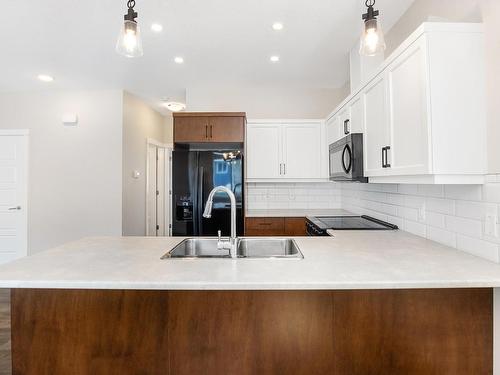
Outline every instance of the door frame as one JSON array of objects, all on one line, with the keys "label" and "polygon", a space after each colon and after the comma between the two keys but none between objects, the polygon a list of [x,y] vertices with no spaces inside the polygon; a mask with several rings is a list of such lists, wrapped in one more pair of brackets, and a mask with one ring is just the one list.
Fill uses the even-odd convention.
[{"label": "door frame", "polygon": [[146,177],[145,194],[145,219],[146,237],[149,232],[149,225],[148,218],[149,214],[148,201],[148,193],[151,182],[149,180],[149,170],[150,166],[148,154],[149,146],[153,146],[165,149],[165,190],[164,194],[165,198],[165,218],[164,222],[165,224],[164,233],[169,236],[171,236],[172,213],[171,201],[172,181],[172,158],[173,144],[165,144],[151,138],[146,138],[146,150],[145,154],[146,160],[146,169],[145,173]]},{"label": "door frame", "polygon": [[23,250],[23,256],[27,256],[31,255],[30,246],[30,205],[31,201],[30,194],[30,129],[0,129],[0,136],[21,136],[26,138],[26,149],[25,168],[26,178],[25,182],[26,186],[26,191],[24,201],[19,203],[23,206],[26,214],[25,224],[26,236],[25,247]]}]

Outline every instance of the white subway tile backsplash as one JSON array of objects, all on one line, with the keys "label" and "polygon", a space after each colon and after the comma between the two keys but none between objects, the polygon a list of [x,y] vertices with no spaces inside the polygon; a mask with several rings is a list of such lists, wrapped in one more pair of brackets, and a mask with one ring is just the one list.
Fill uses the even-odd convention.
[{"label": "white subway tile backsplash", "polygon": [[500,184],[487,184],[483,186],[483,200],[487,202],[500,203]]},{"label": "white subway tile backsplash", "polygon": [[[354,188],[353,185],[343,184],[340,189],[340,197],[342,208],[360,214],[370,215],[397,225],[402,229],[409,232],[496,262],[500,262],[500,237],[485,234],[485,222],[487,215],[500,216],[500,175],[490,175],[486,185],[415,185],[407,184],[401,185],[365,184]],[[496,229],[500,232],[500,224]]]},{"label": "white subway tile backsplash", "polygon": [[438,242],[447,246],[456,247],[456,233],[442,229],[437,228],[429,226],[428,228],[427,226],[427,238],[430,240]]},{"label": "white subway tile backsplash", "polygon": [[478,239],[468,237],[457,234],[457,248],[467,252],[495,262],[499,262],[499,245],[488,242]]},{"label": "white subway tile backsplash", "polygon": [[246,201],[247,209],[251,210],[260,209],[318,209],[341,208],[340,197],[340,185],[327,182],[323,183],[247,183],[246,196]]},{"label": "white subway tile backsplash", "polygon": [[417,191],[419,195],[421,195],[429,197],[434,197],[439,198],[444,197],[444,186],[442,185],[418,185],[417,187]]},{"label": "white subway tile backsplash", "polygon": [[400,229],[496,262],[500,262],[500,238],[485,235],[485,225],[486,215],[500,215],[500,175],[488,176],[489,183],[485,185],[426,185],[362,184],[308,183],[247,183],[247,209],[317,209],[342,208],[357,214],[365,214],[398,225]]},{"label": "white subway tile backsplash", "polygon": [[455,208],[455,203],[453,200],[433,198],[427,198],[426,201],[426,208],[427,210],[439,213],[447,214],[451,215],[454,214]]},{"label": "white subway tile backsplash", "polygon": [[474,201],[480,201],[482,197],[482,185],[446,185],[445,188],[445,197],[449,199],[469,200]]},{"label": "white subway tile backsplash", "polygon": [[429,226],[437,228],[445,228],[445,215],[438,213],[430,212],[426,212],[425,217],[425,223]]},{"label": "white subway tile backsplash", "polygon": [[445,219],[446,229],[447,229],[456,233],[460,233],[471,237],[478,238],[482,238],[482,222],[477,220],[463,218],[456,216],[446,216]]},{"label": "white subway tile backsplash", "polygon": [[408,220],[404,220],[404,230],[408,232],[425,238],[427,229],[425,225],[423,224]]},{"label": "white subway tile backsplash", "polygon": [[492,203],[488,203],[465,201],[456,201],[456,214],[457,216],[469,218],[479,220],[484,220],[487,213],[488,214],[497,214],[497,205]]}]

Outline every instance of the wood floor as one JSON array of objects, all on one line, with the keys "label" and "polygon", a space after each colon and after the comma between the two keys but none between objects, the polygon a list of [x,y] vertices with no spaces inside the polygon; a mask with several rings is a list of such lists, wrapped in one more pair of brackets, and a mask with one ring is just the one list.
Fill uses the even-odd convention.
[{"label": "wood floor", "polygon": [[10,314],[10,290],[0,289],[0,375],[11,375],[11,337]]}]

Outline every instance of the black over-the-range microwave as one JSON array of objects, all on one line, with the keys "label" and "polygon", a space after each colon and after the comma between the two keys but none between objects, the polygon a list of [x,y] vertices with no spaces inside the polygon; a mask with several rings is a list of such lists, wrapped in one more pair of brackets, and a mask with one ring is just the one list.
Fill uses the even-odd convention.
[{"label": "black over-the-range microwave", "polygon": [[359,133],[352,133],[334,143],[329,145],[329,177],[331,181],[356,182],[368,182],[368,178],[364,177],[363,160],[363,134]]}]

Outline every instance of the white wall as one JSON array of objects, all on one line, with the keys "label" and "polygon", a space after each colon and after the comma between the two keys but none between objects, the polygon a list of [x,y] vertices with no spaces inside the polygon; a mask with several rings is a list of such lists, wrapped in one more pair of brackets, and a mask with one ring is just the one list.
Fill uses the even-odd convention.
[{"label": "white wall", "polygon": [[186,93],[187,111],[227,111],[246,112],[248,118],[255,119],[292,118],[323,118],[333,110],[341,100],[349,94],[349,86],[337,89],[305,89],[283,88],[249,87],[226,87],[203,87],[189,88]]},{"label": "white wall", "polygon": [[[146,208],[146,167],[147,139],[151,138],[161,143],[166,143],[170,135],[167,119],[140,99],[125,91],[123,99],[123,219],[122,223],[124,235],[146,236],[145,214]],[[140,175],[138,179],[132,177],[133,171],[139,171]]]},{"label": "white wall", "polygon": [[[50,91],[0,95],[0,129],[30,129],[29,208],[29,231],[30,253],[35,253],[81,237],[100,235],[120,235],[122,215],[121,177],[122,169],[121,157],[122,149],[122,92],[117,90],[108,91]],[[77,114],[79,118],[78,127],[64,127],[61,120],[62,114],[68,112]]]}]

